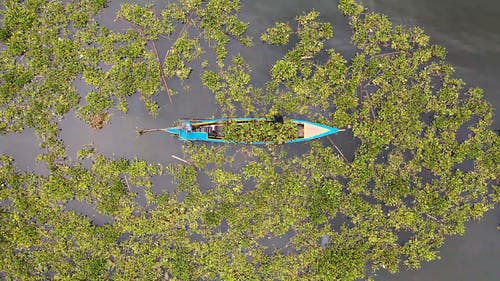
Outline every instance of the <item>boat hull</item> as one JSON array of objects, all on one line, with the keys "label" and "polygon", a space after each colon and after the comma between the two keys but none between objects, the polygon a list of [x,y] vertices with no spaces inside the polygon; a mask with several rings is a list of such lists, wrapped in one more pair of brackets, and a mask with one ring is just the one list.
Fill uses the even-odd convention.
[{"label": "boat hull", "polygon": [[[226,140],[222,138],[211,138],[207,132],[194,131],[192,126],[207,126],[213,124],[223,124],[227,122],[241,122],[264,121],[270,119],[262,118],[219,118],[219,119],[181,120],[181,125],[179,126],[166,129],[166,132],[178,136],[180,140],[191,141],[202,141],[218,143],[235,143],[234,141]],[[303,120],[291,119],[289,120],[299,125],[303,125],[303,136],[288,140],[282,143],[294,143],[307,141],[319,138],[339,132],[340,130],[336,128],[313,122]],[[271,144],[274,142],[238,142],[242,144]]]}]

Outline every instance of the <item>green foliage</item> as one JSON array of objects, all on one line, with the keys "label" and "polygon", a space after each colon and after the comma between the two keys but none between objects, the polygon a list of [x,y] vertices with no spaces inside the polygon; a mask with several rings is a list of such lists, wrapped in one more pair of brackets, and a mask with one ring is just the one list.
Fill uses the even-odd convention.
[{"label": "green foliage", "polygon": [[[152,8],[124,3],[116,17],[130,22],[131,28],[119,33],[98,25],[92,17],[108,3],[104,1],[5,1],[0,38],[5,45],[0,58],[0,133],[34,129],[45,151],[37,159],[46,163],[50,173],[45,176],[19,172],[10,156],[0,155],[0,267],[6,279],[21,280],[59,279],[76,280],[155,280],[166,279],[189,280],[357,280],[385,268],[393,274],[403,267],[419,269],[421,262],[439,259],[439,249],[448,235],[463,234],[468,220],[479,219],[499,201],[498,176],[499,136],[489,129],[493,113],[480,88],[466,89],[464,82],[454,77],[454,69],[443,61],[447,50],[429,44],[429,37],[419,28],[396,27],[383,15],[364,12],[364,8],[352,0],[340,0],[339,7],[349,18],[353,32],[352,41],[359,50],[349,62],[333,49],[324,50],[334,33],[331,24],[318,21],[319,13],[314,11],[297,16],[297,29],[278,22],[260,38],[270,44],[289,44],[290,35],[298,39],[294,46],[272,66],[265,91],[252,85],[251,71],[241,55],[233,56],[226,66],[227,44],[233,39],[247,45],[251,42],[245,35],[247,24],[238,19],[239,1],[219,0],[200,1],[182,0],[171,3],[157,15]],[[203,84],[214,93],[224,115],[242,112],[246,115],[272,113],[303,114],[304,119],[315,119],[339,127],[349,127],[358,144],[353,155],[339,157],[337,151],[316,140],[305,153],[287,154],[287,147],[212,146],[186,144],[183,155],[190,165],[168,165],[165,172],[163,166],[138,159],[107,159],[89,145],[77,152],[78,160],[68,160],[57,122],[78,105],[78,116],[98,128],[109,119],[108,110],[115,105],[125,112],[128,98],[137,93],[154,115],[158,109],[153,97],[163,88],[170,93],[169,78],[188,79],[197,59],[207,52],[201,39],[191,34],[201,34],[215,52],[218,69],[210,69],[211,61],[203,60]],[[298,131],[293,123],[258,122],[227,127],[226,137],[235,141],[262,141],[283,142]],[[92,218],[69,209],[73,200],[89,204],[106,221],[101,226]],[[81,106],[73,82],[80,77],[92,87]],[[166,57],[159,58],[155,42],[169,35]],[[176,188],[167,192],[153,191],[153,178],[163,187],[171,177]],[[279,238],[282,246],[272,245]],[[144,193],[145,203],[137,195]]]},{"label": "green foliage", "polygon": [[288,44],[290,36],[291,35],[293,31],[291,27],[288,24],[284,23],[276,23],[274,27],[270,28],[267,29],[265,33],[261,35],[261,40],[266,42],[270,44],[280,45],[284,45]]},{"label": "green foliage", "polygon": [[227,69],[221,69],[218,73],[213,71],[205,71],[201,77],[203,84],[215,94],[216,101],[222,108],[224,113],[230,115],[234,113],[239,104],[245,111],[245,115],[249,115],[256,110],[253,104],[253,97],[258,96],[260,89],[256,88],[250,84],[251,80],[250,70],[249,67],[241,56],[234,56],[231,60],[231,64],[227,66]]},{"label": "green foliage", "polygon": [[[162,86],[170,97],[174,92],[169,88],[167,80],[175,76],[181,79],[187,79],[191,71],[190,64],[204,52],[197,37],[191,37],[192,32],[202,32],[207,40],[217,42],[215,48],[221,61],[225,56],[225,45],[230,42],[229,35],[248,45],[249,38],[243,38],[247,25],[237,19],[236,13],[239,9],[239,1],[213,1],[202,2],[182,1],[167,6],[158,17],[151,7],[145,7],[134,4],[123,4],[117,14],[117,19],[127,20],[133,26],[124,32],[114,32],[96,23],[92,17],[107,5],[107,1],[81,1],[65,3],[58,1],[34,1],[26,2],[6,1],[0,36],[1,41],[5,43],[6,49],[2,54],[2,66],[0,73],[9,83],[2,83],[0,100],[2,108],[1,130],[18,131],[25,127],[32,127],[31,116],[47,116],[46,122],[53,122],[52,117],[59,118],[70,110],[78,106],[78,96],[72,86],[73,80],[83,72],[84,81],[94,88],[87,99],[88,104],[78,109],[78,116],[95,128],[102,128],[109,119],[108,109],[115,104],[122,111],[127,112],[127,98],[139,92],[146,107],[154,116],[160,108],[153,99]],[[165,58],[159,58],[155,40],[176,34]],[[89,102],[96,101],[95,96],[99,96],[100,102]],[[27,112],[22,119],[20,112]],[[39,107],[47,109],[40,113]],[[17,77],[15,82],[8,77]],[[180,19],[183,25],[176,25]],[[180,17],[178,13],[183,13],[185,17]]]},{"label": "green foliage", "polygon": [[1,27],[0,30],[0,42],[1,42],[5,43],[11,36],[12,35],[10,31],[6,28]]},{"label": "green foliage", "polygon": [[[345,61],[341,56],[332,50],[329,51],[329,57],[324,64],[313,61],[314,57],[321,53],[325,42],[333,36],[333,29],[329,23],[322,23],[317,20],[319,13],[315,11],[297,17],[298,26],[295,34],[299,40],[295,47],[286,54],[283,59],[277,61],[271,70],[271,74],[272,80],[267,83],[267,92],[266,103],[270,102],[272,106],[270,111],[283,112],[296,112],[302,114],[313,111],[316,106],[322,109],[328,109],[332,95],[343,82],[346,70]],[[266,37],[269,35],[265,34],[262,36]]]},{"label": "green foliage", "polygon": [[298,134],[299,130],[297,124],[289,120],[282,123],[277,123],[267,120],[247,122],[243,123],[231,122],[226,123],[224,127],[224,139],[230,141],[237,143],[246,142],[244,143],[261,142],[269,142],[279,144],[286,142],[286,141],[298,138]]},{"label": "green foliage", "polygon": [[[320,54],[326,41],[334,35],[330,23],[322,23],[317,20],[319,13],[315,11],[297,17],[298,27],[294,34],[298,37],[299,43],[271,68],[271,74],[272,80],[268,82],[265,94],[258,88],[248,85],[251,80],[249,75],[242,71],[248,67],[239,56],[232,60],[232,64],[218,73],[206,71],[202,78],[205,86],[214,92],[219,104],[228,115],[235,111],[235,102],[239,102],[245,113],[255,112],[255,108],[261,108],[261,115],[265,112],[297,112],[303,114],[318,106],[323,109],[327,109],[330,105],[332,95],[343,82],[347,68],[344,59],[337,53],[332,50],[329,51],[329,58],[323,65],[314,63],[311,59]],[[262,35],[262,39],[271,44],[285,44],[292,32],[290,26],[278,23]],[[231,90],[232,85],[243,85]],[[284,86],[286,91],[281,90]]]},{"label": "green foliage", "polygon": [[169,18],[165,16],[164,20],[161,20],[156,17],[154,11],[149,8],[140,6],[136,4],[130,4],[126,3],[120,6],[120,10],[117,14],[117,18],[123,18],[137,26],[142,34],[144,35],[147,40],[157,40],[160,35],[165,34],[171,34],[175,29]]},{"label": "green foliage", "polygon": [[342,233],[332,238],[334,242],[326,249],[324,254],[319,257],[316,266],[319,279],[327,278],[331,278],[334,280],[356,280],[364,277],[364,263],[366,252],[369,247],[365,240],[357,240],[361,238],[358,234],[351,232],[353,230],[343,229]]},{"label": "green foliage", "polygon": [[199,27],[201,27],[205,40],[215,43],[214,47],[218,62],[222,62],[226,58],[227,54],[226,46],[232,37],[238,40],[244,45],[251,46],[251,39],[243,36],[246,31],[248,24],[239,20],[237,17],[240,7],[240,0],[209,0],[200,5],[199,9],[195,9],[196,15],[200,18]]},{"label": "green foliage", "polygon": [[[102,96],[102,93],[92,92],[85,97],[87,104],[79,109],[78,114],[95,128],[101,128],[107,122],[108,118],[106,114],[107,110],[112,106],[113,102],[110,97],[106,96]],[[106,116],[104,120],[95,120],[100,118],[100,116]],[[98,123],[100,121],[102,125]]]},{"label": "green foliage", "polygon": [[[126,264],[120,264],[116,258],[120,251],[133,253],[138,244],[133,244],[123,248],[118,242],[119,237],[128,232],[129,227],[125,227],[135,220],[133,199],[136,195],[131,192],[129,183],[138,186],[151,187],[150,177],[162,174],[162,166],[148,164],[140,160],[128,161],[124,159],[110,160],[100,156],[93,158],[92,170],[87,170],[78,166],[69,166],[61,165],[48,177],[37,176],[17,172],[10,158],[2,155],[0,159],[0,202],[11,202],[2,208],[2,221],[6,220],[0,236],[2,241],[1,265],[8,278],[19,278],[27,280],[39,279],[50,272],[56,278],[101,280],[110,273],[111,268],[119,271],[125,269]],[[113,218],[113,226],[107,225],[96,226],[91,224],[92,218],[77,215],[74,211],[66,210],[66,203],[75,199],[95,205],[96,210]]]},{"label": "green foliage", "polygon": [[[1,54],[0,74],[2,78],[0,85],[0,127],[1,133],[20,131],[26,128],[34,129],[41,141],[41,145],[47,152],[39,158],[50,160],[49,167],[53,167],[65,159],[65,152],[62,141],[58,139],[56,122],[65,114],[78,105],[79,97],[71,82],[84,70],[79,56],[80,42],[74,39],[71,26],[80,27],[100,9],[106,3],[101,1],[83,1],[78,5],[74,3],[63,4],[57,1],[30,1],[26,2],[10,1],[5,1],[2,22],[3,38],[6,48]],[[77,5],[81,9],[74,9]]]},{"label": "green foliage", "polygon": [[352,17],[356,17],[360,15],[364,10],[364,7],[356,2],[355,0],[340,0],[339,3],[338,7],[342,12],[348,16]]},{"label": "green foliage", "polygon": [[[131,96],[139,92],[147,108],[152,114],[156,114],[158,107],[152,99],[159,89],[160,73],[159,68],[159,64],[154,53],[146,49],[146,41],[137,32],[130,30],[123,34],[115,33],[105,29],[94,26],[93,28],[86,30],[79,34],[82,41],[93,40],[92,38],[97,38],[98,46],[91,45],[82,50],[83,62],[85,66],[83,73],[83,77],[86,83],[96,88],[99,96],[111,102],[113,96],[117,97],[119,109],[126,112],[127,108],[126,99]],[[92,117],[92,112],[83,107],[80,111],[80,116],[88,122]],[[105,114],[115,102],[110,103],[106,103],[106,107],[99,108]],[[108,71],[103,71],[101,65],[102,61],[110,66]]]},{"label": "green foliage", "polygon": [[165,77],[168,78],[176,76],[180,79],[187,79],[192,69],[184,64],[188,63],[198,57],[202,54],[202,50],[197,39],[189,39],[187,33],[183,33],[177,40],[174,44],[172,48],[166,56],[164,64],[164,69]]}]

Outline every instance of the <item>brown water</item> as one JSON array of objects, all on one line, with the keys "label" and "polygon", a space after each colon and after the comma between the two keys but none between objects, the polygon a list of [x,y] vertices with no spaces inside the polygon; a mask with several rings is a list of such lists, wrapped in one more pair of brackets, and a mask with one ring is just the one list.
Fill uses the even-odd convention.
[{"label": "brown water", "polygon": [[[449,50],[448,61],[456,68],[458,76],[471,86],[479,86],[485,90],[485,96],[497,109],[500,102],[498,91],[500,85],[500,1],[494,0],[443,0],[439,1],[423,0],[366,0],[362,3],[371,10],[387,14],[395,24],[422,26],[431,37],[431,41],[445,46]],[[90,128],[74,116],[74,112],[67,114],[61,124],[61,136],[67,145],[69,156],[75,160],[77,150],[86,144],[93,143],[98,151],[108,156],[132,158],[136,157],[165,164],[174,161],[170,155],[181,155],[181,142],[162,133],[138,136],[135,128],[157,128],[168,127],[181,117],[205,117],[218,115],[216,104],[209,91],[202,86],[198,78],[199,71],[195,70],[189,82],[191,90],[185,93],[177,80],[171,83],[171,87],[178,87],[180,94],[173,98],[174,104],[170,104],[164,92],[160,93],[158,99],[161,109],[156,118],[150,116],[138,98],[133,98],[129,101],[130,109],[126,115],[114,110],[111,122],[104,130],[97,131]],[[500,280],[500,232],[495,227],[500,224],[500,207],[486,214],[481,222],[469,223],[465,237],[450,237],[441,251],[441,260],[426,264],[418,271],[406,271],[396,275],[380,273],[375,280]],[[263,31],[277,21],[293,22],[296,15],[314,9],[320,12],[323,20],[333,23],[335,35],[328,48],[332,47],[349,58],[353,53],[345,18],[337,11],[337,1],[331,0],[304,1],[292,0],[242,0],[242,17],[250,23],[250,32],[255,40],[255,48],[239,48],[234,51],[243,54],[252,67],[255,83],[260,86],[269,78],[268,71],[271,64],[285,53],[287,49],[262,45],[258,39]],[[22,169],[43,174],[47,171],[43,165],[35,161],[36,154],[41,152],[33,132],[27,131],[21,134],[0,136],[0,153],[13,155],[18,166]],[[98,21],[117,30],[123,30],[128,27],[123,21],[114,21],[115,13],[122,1],[114,1],[98,17]],[[347,136],[337,135],[335,141],[347,152],[354,150]],[[89,89],[78,81],[74,83],[84,95]],[[73,201],[72,208],[85,210],[88,206]],[[143,3],[154,3],[159,8],[166,4],[162,1],[139,1]],[[290,146],[290,150],[303,150],[303,145]],[[495,116],[494,129],[499,129],[500,121]]]}]

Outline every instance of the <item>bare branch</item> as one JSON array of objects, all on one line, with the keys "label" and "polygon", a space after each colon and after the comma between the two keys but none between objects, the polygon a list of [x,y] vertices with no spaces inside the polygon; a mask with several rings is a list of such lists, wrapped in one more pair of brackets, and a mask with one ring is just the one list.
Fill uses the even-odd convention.
[{"label": "bare branch", "polygon": [[133,191],[131,189],[126,175],[124,175],[125,182],[130,193],[131,192]]},{"label": "bare branch", "polygon": [[175,155],[171,155],[171,157],[182,162],[195,167],[195,164],[191,161],[186,160]]},{"label": "bare branch", "polygon": [[350,165],[350,162],[349,161],[338,147],[333,141],[330,137],[331,136],[327,136],[327,138],[330,142],[335,148],[346,162]]}]

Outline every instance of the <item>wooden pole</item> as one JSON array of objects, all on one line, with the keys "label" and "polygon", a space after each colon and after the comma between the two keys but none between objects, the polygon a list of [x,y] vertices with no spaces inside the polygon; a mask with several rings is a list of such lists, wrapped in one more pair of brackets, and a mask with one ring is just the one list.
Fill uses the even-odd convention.
[{"label": "wooden pole", "polygon": [[189,161],[181,158],[175,155],[171,155],[171,157],[182,162],[192,166],[196,167],[192,161]]},{"label": "wooden pole", "polygon": [[164,132],[168,129],[164,128],[160,128],[156,129],[149,129],[137,130],[138,134],[141,135],[144,133],[155,132]]},{"label": "wooden pole", "polygon": [[[163,68],[163,64],[161,60],[160,61],[159,53],[154,40],[148,40],[148,39],[145,34],[141,27],[134,23],[127,20],[130,23],[136,27],[136,29],[140,34],[146,42],[151,42],[156,55],[157,60],[159,64],[160,77],[164,85],[166,91],[168,95],[169,100],[171,104],[173,103],[172,98],[172,96],[170,90],[168,86]],[[167,57],[170,50],[168,50],[166,55],[165,58]]]},{"label": "wooden pole", "polygon": [[329,136],[327,136],[327,138],[330,142],[336,149],[340,154],[342,157],[347,163],[347,164],[351,165],[350,164],[349,160],[345,157],[341,150],[340,150]]},{"label": "wooden pole", "polygon": [[130,186],[127,178],[125,174],[124,177],[127,187],[130,193],[131,192],[133,191],[130,189]]},{"label": "wooden pole", "polygon": [[[163,83],[166,91],[168,95],[169,100],[171,104],[173,103],[171,94],[164,71],[163,67],[165,67],[160,59],[158,50],[154,41],[151,41],[158,61],[159,65],[160,76]],[[170,51],[169,49],[165,57],[167,57]]]}]

